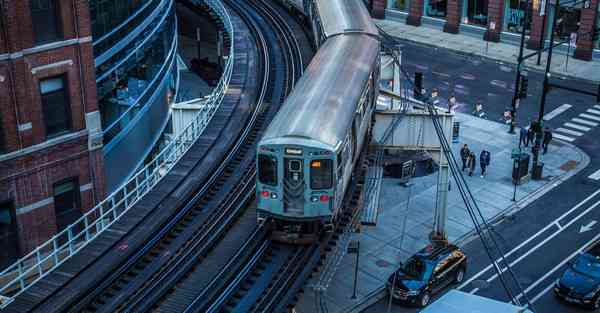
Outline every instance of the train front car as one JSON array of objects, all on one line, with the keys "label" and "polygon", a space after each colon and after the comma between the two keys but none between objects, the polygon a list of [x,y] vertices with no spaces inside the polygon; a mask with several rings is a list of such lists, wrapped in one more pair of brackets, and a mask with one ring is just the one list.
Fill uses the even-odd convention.
[{"label": "train front car", "polygon": [[335,154],[327,147],[311,140],[296,138],[289,140],[281,139],[261,141],[258,152],[258,171],[257,194],[258,212],[259,220],[265,220],[267,227],[271,229],[272,239],[278,241],[299,244],[307,244],[315,241],[323,230],[331,229],[335,203],[334,169],[335,165]]}]

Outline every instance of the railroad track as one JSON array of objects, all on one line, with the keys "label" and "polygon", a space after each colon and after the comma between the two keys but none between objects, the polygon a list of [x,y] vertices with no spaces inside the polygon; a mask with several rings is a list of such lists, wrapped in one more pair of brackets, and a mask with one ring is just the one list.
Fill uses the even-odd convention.
[{"label": "railroad track", "polygon": [[[275,17],[262,13],[262,22],[255,21],[243,11],[242,17],[256,36],[256,41],[261,54],[262,82],[254,110],[241,136],[206,183],[186,205],[130,259],[104,279],[102,284],[74,304],[68,311],[97,312],[132,312],[165,311],[182,312],[178,310],[171,310],[168,305],[173,302],[182,303],[190,300],[190,294],[178,287],[187,284],[197,285],[199,279],[206,283],[207,289],[194,288],[193,293],[205,292],[215,281],[197,273],[206,273],[205,267],[224,269],[216,276],[222,278],[230,269],[243,265],[247,260],[244,256],[260,247],[266,235],[260,225],[256,225],[255,211],[252,205],[256,172],[255,160],[257,140],[303,71],[300,51],[289,27],[285,27],[282,18],[275,22]],[[228,241],[223,249],[221,243],[229,237],[237,237]],[[230,1],[230,5],[239,7],[245,5]],[[238,238],[250,238],[245,243]],[[217,251],[230,255],[216,255]],[[272,28],[268,29],[268,19]]]}]

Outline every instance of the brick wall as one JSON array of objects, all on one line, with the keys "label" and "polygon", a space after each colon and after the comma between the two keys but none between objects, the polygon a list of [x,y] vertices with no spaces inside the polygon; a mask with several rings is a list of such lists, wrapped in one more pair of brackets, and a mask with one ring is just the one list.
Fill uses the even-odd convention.
[{"label": "brick wall", "polygon": [[[58,0],[59,16],[63,39],[48,46],[35,46],[32,21],[28,1],[0,0],[6,36],[0,35],[0,53],[10,52],[12,57],[0,62],[0,94],[9,96],[0,98],[0,108],[8,153],[0,156],[0,201],[13,201],[16,207],[20,249],[26,253],[53,235],[57,229],[53,201],[53,184],[68,178],[77,177],[82,188],[80,194],[82,211],[87,211],[104,197],[103,157],[101,149],[88,151],[88,136],[85,123],[85,114],[97,111],[94,59],[92,46],[90,17],[86,0]],[[41,79],[64,74],[71,110],[72,132],[47,142],[39,85]],[[65,41],[77,37],[78,41]]]},{"label": "brick wall", "polygon": [[[409,25],[416,26],[420,26],[421,24],[421,19],[423,15],[424,7],[424,1],[422,0],[411,0],[410,3],[410,7],[409,14],[405,22]],[[387,0],[390,1],[394,1],[392,0]]]},{"label": "brick wall", "polygon": [[443,31],[449,33],[455,34],[459,33],[459,26],[461,22],[462,6],[463,0],[447,0],[447,6],[446,10],[447,10],[446,22],[444,25]]},{"label": "brick wall", "polygon": [[581,16],[581,24],[578,33],[578,38],[576,43],[576,47],[574,55],[575,58],[588,61],[592,60],[593,48],[593,31],[596,27],[597,12],[597,8],[599,4],[599,0],[590,0],[588,8],[582,9]]},{"label": "brick wall", "polygon": [[[504,10],[505,2],[502,0],[490,0],[488,3],[488,23],[486,31],[484,34],[484,40],[495,42],[499,42],[504,20]],[[491,27],[494,26],[494,29]]]}]

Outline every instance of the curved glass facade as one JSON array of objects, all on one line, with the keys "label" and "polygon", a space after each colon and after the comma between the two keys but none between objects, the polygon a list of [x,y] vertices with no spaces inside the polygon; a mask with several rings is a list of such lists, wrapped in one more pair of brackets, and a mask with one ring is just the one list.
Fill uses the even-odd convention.
[{"label": "curved glass facade", "polygon": [[141,163],[153,147],[163,131],[169,119],[169,108],[174,95],[178,77],[176,64],[177,50],[177,27],[174,4],[174,0],[90,0],[92,20],[98,101],[102,117],[106,182],[108,190],[113,190],[126,180]]}]

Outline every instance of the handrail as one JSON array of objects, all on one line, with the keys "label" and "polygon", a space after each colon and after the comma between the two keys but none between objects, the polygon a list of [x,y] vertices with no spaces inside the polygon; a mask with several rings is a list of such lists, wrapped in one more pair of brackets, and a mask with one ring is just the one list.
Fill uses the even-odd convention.
[{"label": "handrail", "polygon": [[[234,59],[233,43],[231,44],[228,58],[221,78],[211,95],[203,98],[206,104],[180,134],[170,141],[162,151],[118,189],[72,224],[26,255],[0,273],[0,309],[5,307],[21,294],[73,256],[117,221],[159,182],[174,166],[177,162],[191,147],[203,132],[220,106],[227,90],[232,75]],[[229,15],[220,0],[202,0],[213,10],[217,13],[224,23],[225,29],[233,40],[234,31]]]}]

